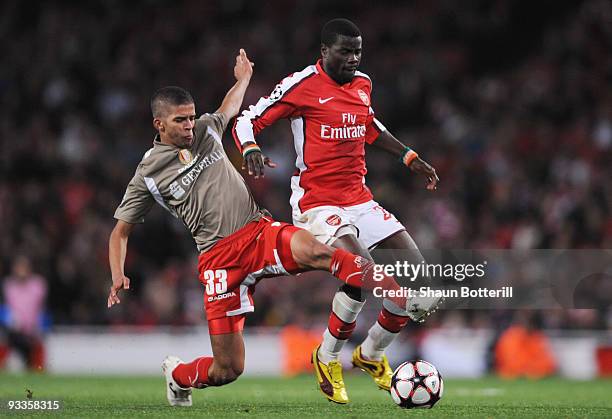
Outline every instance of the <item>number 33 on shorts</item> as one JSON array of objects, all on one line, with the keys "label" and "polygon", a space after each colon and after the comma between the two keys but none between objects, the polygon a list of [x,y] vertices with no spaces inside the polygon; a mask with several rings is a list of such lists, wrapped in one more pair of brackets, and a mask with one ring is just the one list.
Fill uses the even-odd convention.
[{"label": "number 33 on shorts", "polygon": [[227,292],[228,285],[227,278],[227,272],[224,268],[219,270],[208,270],[204,271],[203,276],[205,283],[205,291],[207,295],[215,295],[223,294]]}]

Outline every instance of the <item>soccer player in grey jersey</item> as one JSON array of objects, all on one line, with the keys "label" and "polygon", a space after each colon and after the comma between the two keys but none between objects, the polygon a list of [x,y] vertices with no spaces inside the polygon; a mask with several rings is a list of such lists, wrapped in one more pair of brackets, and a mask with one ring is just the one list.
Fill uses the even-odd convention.
[{"label": "soccer player in grey jersey", "polygon": [[[233,68],[237,82],[228,92],[221,105],[213,114],[205,114],[197,119],[194,102],[190,94],[180,87],[165,87],[156,92],[151,101],[153,124],[158,133],[150,150],[146,152],[133,177],[115,214],[117,222],[109,238],[109,260],[113,279],[107,301],[109,308],[120,302],[119,291],[130,287],[130,279],[125,275],[124,268],[128,238],[135,224],[141,223],[155,201],[182,221],[190,231],[198,247],[200,280],[205,287],[204,301],[214,357],[200,357],[186,364],[174,356],[167,357],[162,365],[167,385],[167,397],[171,405],[191,406],[191,388],[223,385],[233,381],[242,373],[244,366],[244,346],[242,332],[246,313],[254,311],[252,294],[257,281],[264,277],[276,276],[316,269],[329,271],[339,279],[353,286],[371,289],[375,286],[397,291],[399,287],[392,277],[374,280],[373,263],[342,249],[335,249],[319,242],[308,232],[288,224],[275,221],[255,203],[243,179],[228,160],[221,143],[221,137],[230,119],[238,113],[252,74],[252,65],[242,49]],[[397,303],[410,309],[417,315],[423,315],[403,297],[397,297]],[[336,383],[329,382],[330,392]]]}]

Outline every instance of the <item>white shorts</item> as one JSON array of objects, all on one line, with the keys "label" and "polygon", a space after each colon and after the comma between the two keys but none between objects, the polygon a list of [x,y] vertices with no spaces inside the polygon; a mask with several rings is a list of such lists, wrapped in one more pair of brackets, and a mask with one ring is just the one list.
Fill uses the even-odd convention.
[{"label": "white shorts", "polygon": [[372,200],[365,203],[348,207],[323,206],[310,209],[303,213],[293,210],[293,224],[310,232],[320,241],[326,244],[331,244],[335,238],[336,233],[342,226],[353,226],[357,228],[358,239],[369,249],[373,248],[384,239],[399,231],[405,230],[404,226],[398,221],[394,215],[387,211],[376,201]]}]

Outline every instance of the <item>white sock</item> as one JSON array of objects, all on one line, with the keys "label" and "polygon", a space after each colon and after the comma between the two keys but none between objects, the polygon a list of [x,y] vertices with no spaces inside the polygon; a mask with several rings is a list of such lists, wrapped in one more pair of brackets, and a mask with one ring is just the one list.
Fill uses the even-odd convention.
[{"label": "white sock", "polygon": [[[332,311],[344,322],[353,324],[366,301],[355,301],[342,291],[338,291],[335,295],[332,304]],[[321,345],[318,352],[319,359],[322,363],[326,364],[332,361],[338,360],[339,354],[344,345],[347,341],[347,339],[342,340],[338,339],[331,334],[328,328],[326,328]]]},{"label": "white sock", "polygon": [[361,352],[364,357],[369,360],[381,361],[385,350],[400,333],[392,333],[385,329],[376,321],[373,326],[369,329],[367,337],[361,345]]},{"label": "white sock", "polygon": [[[393,333],[382,327],[377,320],[369,330],[368,335],[361,346],[362,355],[366,358],[370,360],[380,361],[386,349],[400,333]],[[383,299],[383,307],[393,314],[400,316],[407,317],[408,313],[404,309],[399,307],[389,299]]]},{"label": "white sock", "polygon": [[331,361],[338,360],[339,354],[341,350],[346,342],[346,340],[340,340],[335,337],[326,329],[323,335],[323,340],[319,349],[318,354],[318,358],[322,363],[327,364]]}]

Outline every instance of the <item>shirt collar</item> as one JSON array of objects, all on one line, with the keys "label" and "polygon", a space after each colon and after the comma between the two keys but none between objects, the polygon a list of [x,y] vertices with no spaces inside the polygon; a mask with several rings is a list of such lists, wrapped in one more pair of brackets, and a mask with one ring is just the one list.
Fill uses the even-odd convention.
[{"label": "shirt collar", "polygon": [[341,85],[331,78],[324,70],[322,66],[322,61],[323,60],[319,59],[316,64],[316,67],[317,71],[322,78],[333,85],[341,87],[350,86],[352,82],[354,79],[347,83]]},{"label": "shirt collar", "polygon": [[153,141],[153,146],[157,146],[174,148],[178,149],[179,148],[173,145],[161,142],[159,134],[156,134]]}]

